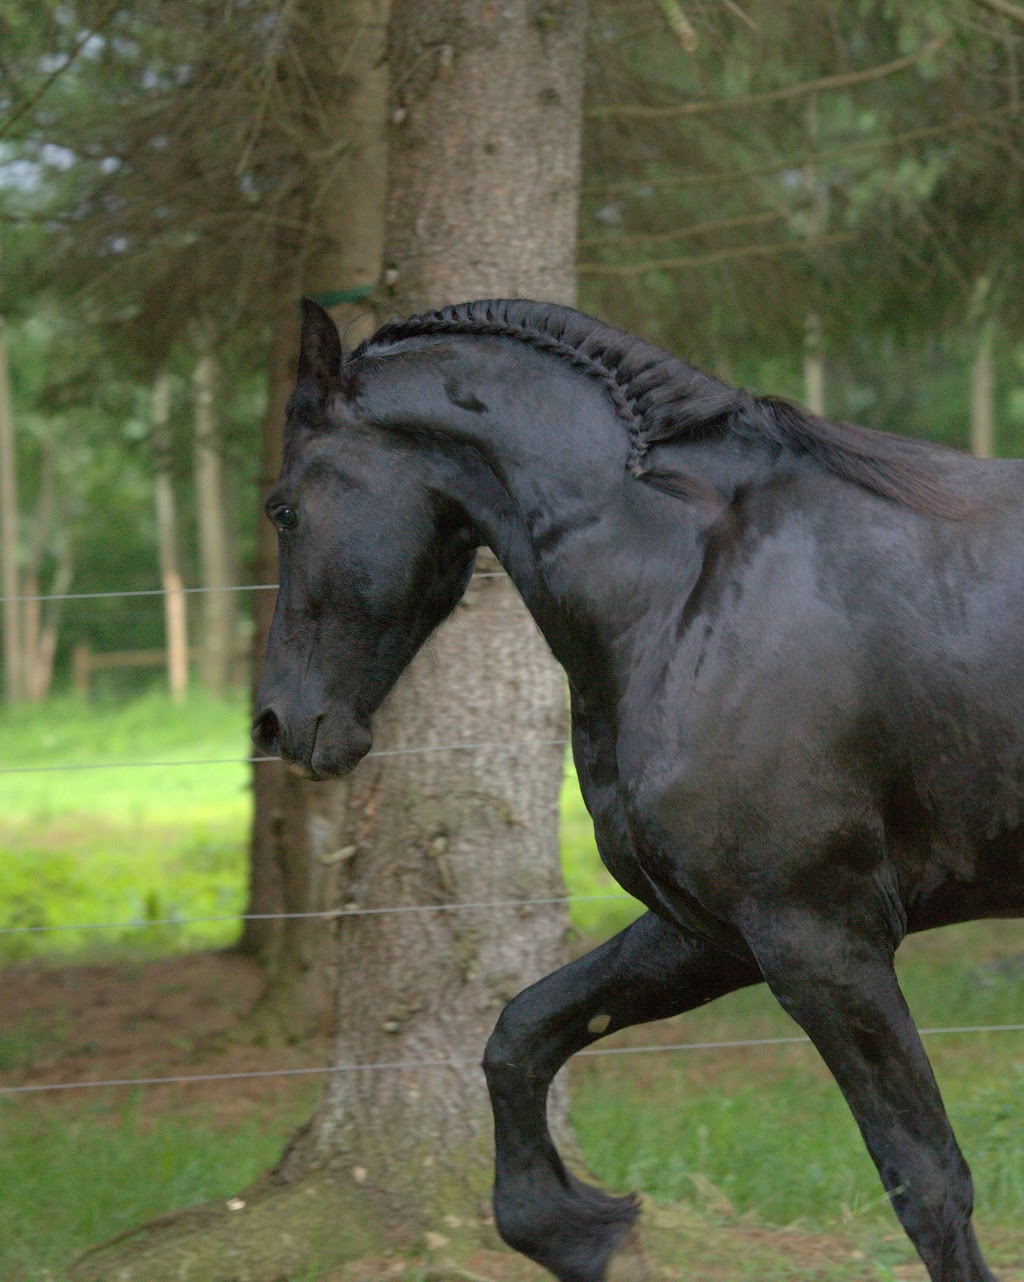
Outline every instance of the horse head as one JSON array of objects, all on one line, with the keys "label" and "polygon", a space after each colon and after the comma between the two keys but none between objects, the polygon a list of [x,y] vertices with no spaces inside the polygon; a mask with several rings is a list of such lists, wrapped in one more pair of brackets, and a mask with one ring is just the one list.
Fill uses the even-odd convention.
[{"label": "horse head", "polygon": [[478,539],[462,512],[444,493],[431,452],[416,448],[405,436],[359,414],[358,375],[346,362],[336,325],[322,307],[305,301],[296,387],[288,404],[282,470],[264,506],[279,538],[279,591],[269,636],[265,668],[257,693],[252,738],[261,753],[280,756],[298,772],[315,780],[339,775],[351,770],[372,746],[372,716],[421,645],[457,604],[471,576]]}]

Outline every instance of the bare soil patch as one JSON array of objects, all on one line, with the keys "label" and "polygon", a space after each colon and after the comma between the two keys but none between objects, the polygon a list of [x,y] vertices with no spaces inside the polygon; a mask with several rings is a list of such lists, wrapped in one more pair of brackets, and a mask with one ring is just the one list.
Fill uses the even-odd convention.
[{"label": "bare soil patch", "polygon": [[[0,986],[0,1028],[8,1041],[7,1070],[0,1072],[0,1085],[10,1086],[270,1071],[323,1067],[328,1061],[328,1041],[324,1037],[298,1042],[270,1038],[264,1028],[252,1029],[245,1022],[263,988],[263,973],[254,963],[231,953],[208,952],[134,963],[96,964],[56,968],[33,964],[6,968]],[[141,1108],[154,1112],[193,1106],[220,1121],[289,1096],[320,1078],[312,1078],[262,1077],[148,1087],[142,1094]],[[76,1103],[94,1091],[39,1093],[39,1101]]]}]

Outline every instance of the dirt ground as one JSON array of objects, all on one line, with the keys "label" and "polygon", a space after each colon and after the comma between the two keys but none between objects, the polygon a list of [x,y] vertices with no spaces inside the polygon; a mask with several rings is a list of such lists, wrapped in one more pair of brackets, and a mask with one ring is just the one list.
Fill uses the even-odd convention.
[{"label": "dirt ground", "polygon": [[[292,1044],[250,1031],[243,1023],[262,991],[262,972],[255,964],[229,953],[202,953],[136,963],[96,964],[56,969],[35,965],[6,968],[0,988],[0,1030],[20,1030],[24,1051],[22,1062],[0,1075],[0,1085],[9,1086],[134,1078],[261,1072],[326,1066],[329,1044],[324,1037]],[[155,1086],[142,1093],[142,1109],[157,1112],[184,1105],[223,1121],[295,1091],[294,1079],[266,1077]]]},{"label": "dirt ground", "polygon": [[[261,992],[262,974],[252,963],[231,954],[207,953],[143,962],[52,968],[36,965],[7,968],[0,984],[0,1032],[16,1031],[16,1062],[0,1073],[0,1086],[14,1086],[149,1077],[244,1073],[323,1067],[328,1061],[329,1043],[323,1038],[291,1044],[254,1033],[245,1020]],[[705,1208],[646,1205],[647,1245],[655,1277],[704,1279],[708,1282],[778,1282],[782,1279],[924,1282],[924,1270],[917,1265],[878,1266],[855,1228],[827,1233],[761,1227],[715,1200],[715,1190],[708,1189]],[[534,1282],[547,1276],[510,1252],[481,1251],[456,1263],[445,1255],[444,1233],[425,1245],[423,1258],[414,1265],[399,1257],[357,1261],[327,1275],[322,1282],[397,1282],[415,1277],[421,1282]],[[221,1123],[295,1102],[296,1078],[271,1076],[155,1086],[142,1093],[140,1107],[148,1113],[195,1111]],[[1000,1263],[1003,1282],[1024,1282],[1024,1258],[1018,1258],[1019,1240],[1002,1242],[985,1238]],[[681,1029],[669,1024],[637,1030],[628,1039],[646,1043],[680,1040]],[[43,1106],[58,1099],[65,1108],[93,1093],[85,1090],[29,1096]],[[320,1077],[313,1075],[299,1087],[314,1100]]]}]

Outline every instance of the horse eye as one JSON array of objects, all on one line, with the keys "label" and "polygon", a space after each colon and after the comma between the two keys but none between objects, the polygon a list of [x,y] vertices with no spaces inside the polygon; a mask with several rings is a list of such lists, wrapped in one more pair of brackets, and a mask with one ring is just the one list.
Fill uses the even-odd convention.
[{"label": "horse eye", "polygon": [[287,507],[281,507],[275,514],[275,523],[279,529],[292,529],[296,527],[298,523],[298,514],[293,508]]}]

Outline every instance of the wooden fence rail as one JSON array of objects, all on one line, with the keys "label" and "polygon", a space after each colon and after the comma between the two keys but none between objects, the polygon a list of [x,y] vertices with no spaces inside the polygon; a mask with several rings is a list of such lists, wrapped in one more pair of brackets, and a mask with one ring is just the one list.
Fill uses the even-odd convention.
[{"label": "wooden fence rail", "polygon": [[[130,668],[158,668],[167,666],[167,651],[163,648],[102,652],[94,652],[87,643],[79,643],[73,649],[73,686],[76,693],[87,699],[91,696],[93,674],[100,672]],[[247,680],[250,655],[249,646],[240,646],[233,650],[231,657],[230,685],[241,685]],[[189,663],[199,662],[203,655],[202,647],[189,647],[188,654]]]}]

